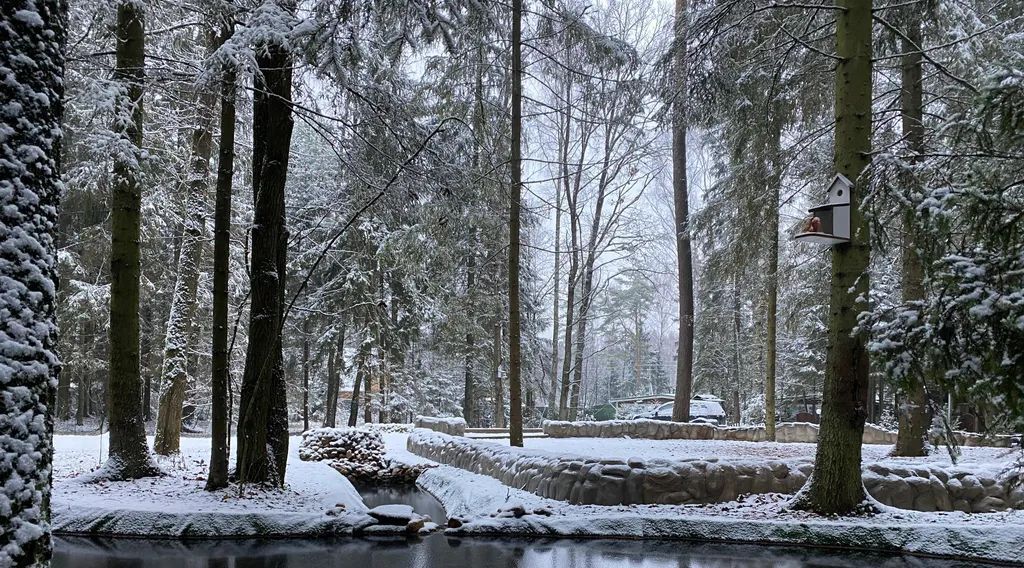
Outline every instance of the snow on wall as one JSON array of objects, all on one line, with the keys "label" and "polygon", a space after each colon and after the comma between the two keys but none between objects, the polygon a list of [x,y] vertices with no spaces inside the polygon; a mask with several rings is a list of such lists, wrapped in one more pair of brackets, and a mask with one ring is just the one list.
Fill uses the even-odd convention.
[{"label": "snow on wall", "polygon": [[[814,466],[808,459],[775,460],[661,459],[630,458],[625,460],[561,454],[500,445],[418,429],[408,439],[408,450],[431,460],[495,478],[506,485],[549,498],[576,504],[612,505],[649,504],[701,504],[733,501],[743,494],[794,493],[803,485]],[[964,468],[882,463],[866,465],[864,473],[865,485],[871,495],[885,505],[924,511],[988,512],[1024,507],[1024,488],[1013,488],[1010,478],[995,471],[973,472]]]},{"label": "snow on wall", "polygon": [[465,435],[466,423],[463,418],[444,418],[421,416],[417,416],[414,422],[415,428],[423,428],[450,435],[457,436]]}]

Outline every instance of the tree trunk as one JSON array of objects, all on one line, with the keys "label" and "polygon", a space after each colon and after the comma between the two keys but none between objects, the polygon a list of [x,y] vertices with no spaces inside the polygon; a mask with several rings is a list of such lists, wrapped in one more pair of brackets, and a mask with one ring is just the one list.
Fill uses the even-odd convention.
[{"label": "tree trunk", "polygon": [[554,253],[553,282],[553,299],[552,303],[553,309],[552,330],[551,365],[551,377],[550,390],[548,398],[548,416],[552,417],[557,404],[557,394],[559,390],[559,322],[560,270],[561,212],[561,196],[560,185],[556,184],[555,206]]},{"label": "tree trunk", "polygon": [[304,320],[303,327],[302,360],[303,388],[303,432],[309,430],[309,400],[310,346],[309,338],[310,328],[310,318],[308,317]]},{"label": "tree trunk", "polygon": [[511,171],[510,204],[510,236],[508,281],[509,293],[509,367],[508,379],[510,392],[509,402],[510,408],[509,422],[511,446],[523,446],[521,386],[521,325],[519,277],[520,269],[520,214],[522,186],[521,180],[522,172],[521,147],[522,135],[522,37],[521,31],[522,0],[512,0],[512,80]]},{"label": "tree trunk", "polygon": [[[291,58],[285,46],[272,43],[258,49],[257,63],[259,68],[253,106],[253,157],[254,207],[251,260],[251,312],[249,326],[249,338],[239,411],[238,462],[238,477],[241,482],[283,485],[287,452],[287,419],[281,342],[287,237],[284,194],[293,121],[291,114]],[[292,2],[278,1],[276,6],[282,17],[289,17],[294,10]]]},{"label": "tree trunk", "polygon": [[[473,291],[475,284],[475,238],[471,238],[466,260],[467,276],[466,282],[467,290],[467,300],[466,304],[468,325],[468,330],[465,337],[464,382],[463,416],[468,426],[477,424],[475,405],[475,380],[473,366],[475,353],[474,338],[472,331],[475,324],[473,309]],[[475,236],[475,232],[471,230],[471,234]]]},{"label": "tree trunk", "polygon": [[836,113],[835,168],[858,186],[850,197],[851,242],[833,247],[829,332],[820,430],[813,475],[794,500],[794,506],[821,514],[843,515],[857,511],[867,500],[861,473],[861,446],[867,406],[869,361],[865,334],[854,334],[858,314],[866,308],[858,298],[866,298],[869,290],[868,268],[870,247],[868,222],[859,209],[859,188],[867,186],[867,180],[859,179],[868,164],[871,145],[872,77],[872,0],[839,0],[836,33],[836,54],[840,59],[836,72],[835,105]]},{"label": "tree trunk", "polygon": [[[202,253],[206,232],[206,202],[208,190],[209,166],[213,146],[212,137],[215,97],[213,92],[204,92],[198,96],[196,123],[192,133],[191,146],[192,165],[187,186],[186,210],[183,219],[182,237],[170,313],[168,318],[163,361],[162,385],[153,451],[161,456],[179,452],[182,421],[182,409],[188,385],[187,355],[188,335],[193,326]],[[212,37],[207,44],[213,49]]]},{"label": "tree trunk", "polygon": [[[236,73],[233,67],[226,64],[223,70],[220,98],[220,132],[214,218],[212,346],[211,371],[211,460],[206,489],[212,491],[228,485],[229,439],[229,412],[230,369],[228,335],[230,239],[234,160]],[[223,45],[233,34],[234,28],[229,15],[221,26],[219,44]]]},{"label": "tree trunk", "polygon": [[504,386],[501,380],[500,372],[502,360],[502,337],[503,335],[500,322],[495,324],[494,328],[492,352],[492,382],[494,386],[494,426],[497,428],[506,428],[504,408]]},{"label": "tree trunk", "polygon": [[60,0],[6,0],[0,8],[1,33],[0,66],[4,80],[0,82],[0,97],[6,110],[0,149],[0,277],[3,281],[3,292],[0,296],[0,333],[4,344],[0,354],[3,406],[0,428],[0,455],[4,455],[1,478],[4,485],[3,514],[3,560],[17,567],[48,566],[51,553],[50,526],[50,504],[53,425],[54,387],[59,381],[60,362],[53,350],[57,340],[57,248],[55,242],[61,191],[61,130],[64,96],[64,50],[67,26],[67,5]]},{"label": "tree trunk", "polygon": [[359,405],[360,388],[365,379],[367,371],[366,366],[368,354],[368,345],[364,337],[361,343],[357,354],[356,371],[356,376],[353,387],[348,424],[349,427],[355,427],[357,424]]},{"label": "tree trunk", "polygon": [[[153,371],[151,366],[152,340],[152,333],[145,333],[140,331],[140,345],[141,349],[140,360],[140,364],[141,372],[144,376],[143,391],[143,402],[142,404],[144,421],[149,422],[152,418]],[[143,307],[140,317],[146,329],[152,329],[153,312],[152,308],[152,304],[147,302]]]},{"label": "tree trunk", "polygon": [[377,366],[375,365],[366,369],[363,379],[363,418],[364,424],[369,424],[373,422],[372,417],[372,395],[373,381]]},{"label": "tree trunk", "polygon": [[106,475],[111,479],[134,479],[155,474],[159,471],[149,456],[142,412],[142,379],[140,373],[140,331],[139,310],[141,194],[139,167],[142,157],[144,46],[144,16],[142,3],[123,1],[117,8],[115,81],[121,84],[123,89],[117,99],[115,131],[125,144],[127,154],[116,153],[114,159],[114,178],[111,207],[112,238],[110,268],[111,272],[109,336],[110,346],[109,382],[107,390],[109,422],[109,456]]},{"label": "tree trunk", "polygon": [[674,67],[673,72],[675,88],[672,116],[672,145],[673,165],[672,180],[673,186],[678,278],[679,326],[677,353],[676,386],[672,420],[682,422],[688,422],[692,387],[694,306],[692,259],[688,211],[687,159],[686,155],[687,111],[685,98],[687,94],[687,65],[686,40],[688,33],[688,11],[687,0],[675,0],[675,10]]},{"label": "tree trunk", "polygon": [[[906,14],[907,21],[906,38],[902,43],[901,80],[902,129],[911,155],[908,160],[911,164],[919,161],[918,155],[924,151],[922,65],[922,35],[920,14],[915,9],[907,9]],[[931,421],[924,376],[913,377],[905,392],[898,416],[899,426],[897,440],[893,453],[897,456],[923,456],[927,454],[926,438]],[[912,210],[904,214],[904,242],[902,248],[902,294],[904,303],[917,302],[925,299],[924,278],[924,263],[919,250],[920,246]],[[913,177],[908,175],[908,184],[914,184]]]},{"label": "tree trunk", "polygon": [[324,427],[335,427],[337,419],[337,410],[341,375],[344,371],[344,357],[346,326],[346,321],[342,319],[337,346],[331,346],[328,363],[328,383],[325,398],[325,406]]},{"label": "tree trunk", "polygon": [[769,249],[768,254],[766,333],[765,418],[766,434],[768,441],[774,441],[776,434],[776,376],[777,354],[777,321],[779,278],[779,236],[778,232],[780,203],[781,169],[780,159],[781,129],[777,117],[768,117],[771,130],[768,143],[769,171],[767,178],[771,199],[768,208]]}]

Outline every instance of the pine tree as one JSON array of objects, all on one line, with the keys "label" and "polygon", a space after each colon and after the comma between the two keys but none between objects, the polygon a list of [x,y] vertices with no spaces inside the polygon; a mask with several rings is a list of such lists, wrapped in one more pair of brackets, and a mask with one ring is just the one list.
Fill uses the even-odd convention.
[{"label": "pine tree", "polygon": [[158,470],[149,455],[143,420],[142,399],[143,382],[140,374],[139,341],[140,234],[142,189],[141,183],[143,120],[144,44],[145,40],[143,3],[124,0],[117,8],[115,80],[120,83],[114,129],[122,140],[121,151],[115,156],[111,213],[112,239],[110,262],[111,279],[110,302],[110,373],[108,387],[110,438],[106,476],[112,479],[133,479],[156,474]]},{"label": "pine tree", "polygon": [[869,287],[868,267],[870,250],[868,221],[858,205],[868,180],[863,174],[868,164],[871,146],[872,60],[872,0],[841,0],[838,4],[843,10],[837,15],[836,54],[839,59],[836,71],[836,122],[834,163],[836,171],[856,183],[850,198],[851,242],[833,246],[828,349],[820,428],[814,471],[807,484],[794,499],[793,506],[823,514],[850,514],[864,506],[867,497],[861,476],[861,447],[867,407],[869,366],[867,339],[863,332],[854,333]]}]

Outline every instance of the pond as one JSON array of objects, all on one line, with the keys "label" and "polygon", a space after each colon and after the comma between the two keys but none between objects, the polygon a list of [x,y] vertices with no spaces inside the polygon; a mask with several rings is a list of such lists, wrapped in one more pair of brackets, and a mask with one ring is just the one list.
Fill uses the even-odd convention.
[{"label": "pond", "polygon": [[867,554],[853,551],[834,551],[745,545],[699,544],[675,541],[460,538],[448,538],[441,534],[434,534],[422,539],[390,538],[317,540],[203,541],[191,542],[121,539],[55,538],[54,568],[440,568],[726,568],[765,567],[794,568],[808,566],[893,568],[968,568],[978,563]]}]

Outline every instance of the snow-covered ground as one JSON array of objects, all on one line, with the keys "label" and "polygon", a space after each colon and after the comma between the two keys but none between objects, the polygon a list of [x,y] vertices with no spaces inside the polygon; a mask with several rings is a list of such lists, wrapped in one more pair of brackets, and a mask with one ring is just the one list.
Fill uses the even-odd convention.
[{"label": "snow-covered ground", "polygon": [[298,456],[299,437],[291,437],[285,488],[277,490],[231,487],[215,492],[204,491],[210,448],[210,438],[181,438],[181,455],[168,458],[159,458],[158,463],[166,475],[127,482],[83,482],[84,475],[98,468],[106,457],[107,435],[56,435],[54,442],[53,524],[56,531],[68,533],[117,534],[179,536],[236,536],[344,533],[371,523],[361,499],[349,481],[324,463],[299,461]]},{"label": "snow-covered ground", "polygon": [[[533,438],[524,440],[524,447],[557,453],[624,459],[633,457],[674,459],[701,459],[716,458],[724,460],[744,458],[767,459],[814,459],[816,444],[801,443],[748,442],[717,440],[662,440],[615,438]],[[981,447],[961,447],[962,455],[957,464],[993,465],[1009,465],[1022,455],[1020,449]],[[862,450],[863,462],[890,460],[919,463],[923,461],[943,465],[951,464],[946,448],[939,448],[926,458],[888,458],[892,445],[863,445]],[[508,445],[508,438],[487,441]]]}]

